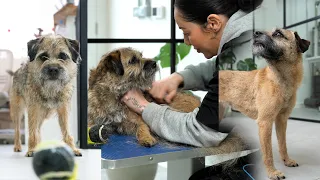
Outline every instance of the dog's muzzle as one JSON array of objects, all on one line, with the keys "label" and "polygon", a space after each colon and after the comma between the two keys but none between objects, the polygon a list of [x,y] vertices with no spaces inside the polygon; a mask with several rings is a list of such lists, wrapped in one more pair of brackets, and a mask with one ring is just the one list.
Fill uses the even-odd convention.
[{"label": "dog's muzzle", "polygon": [[50,80],[54,80],[58,79],[60,74],[61,74],[62,68],[59,66],[48,66],[44,68],[44,73],[47,75]]},{"label": "dog's muzzle", "polygon": [[276,45],[275,41],[271,37],[264,33],[260,31],[256,31],[253,35],[253,51],[254,55],[258,55],[268,60],[278,60],[283,54],[283,50]]},{"label": "dog's muzzle", "polygon": [[146,61],[144,65],[144,70],[149,70],[156,69],[157,68],[157,64],[156,61]]}]

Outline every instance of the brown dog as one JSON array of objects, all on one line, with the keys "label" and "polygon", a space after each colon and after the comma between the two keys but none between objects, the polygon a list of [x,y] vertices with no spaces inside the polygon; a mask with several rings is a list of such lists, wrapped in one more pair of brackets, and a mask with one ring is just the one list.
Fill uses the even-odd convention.
[{"label": "brown dog", "polygon": [[76,156],[81,156],[80,152],[75,146],[73,142],[73,138],[70,134],[68,128],[68,114],[70,102],[73,91],[73,86],[72,81],[76,78],[79,59],[79,43],[75,40],[68,39],[61,36],[48,35],[29,41],[28,44],[28,51],[29,61],[21,66],[13,75],[13,84],[10,93],[10,115],[15,124],[15,139],[14,152],[21,152],[20,127],[20,122],[26,108],[27,109],[28,117],[29,138],[28,143],[28,151],[26,155],[28,157],[32,157],[36,146],[40,141],[40,129],[44,120],[50,117],[53,113],[57,112],[61,129],[63,135],[63,139],[73,150]]},{"label": "brown dog", "polygon": [[[134,112],[128,109],[126,105],[121,102],[121,99],[125,93],[131,89],[136,88],[141,89],[143,92],[151,86],[158,68],[156,62],[150,59],[143,58],[141,53],[131,48],[120,48],[104,55],[101,59],[97,67],[91,70],[89,80],[88,103],[89,127],[96,126],[103,128],[101,129],[96,129],[96,135],[90,131],[89,132],[90,137],[93,142],[106,142],[109,135],[115,132],[122,134],[136,134],[139,143],[144,146],[153,146],[157,141],[150,132],[149,128],[142,119],[142,117]],[[196,97],[183,93],[178,93],[171,104],[168,104],[174,109],[185,112],[190,112],[200,105],[200,101]],[[145,96],[149,101],[155,101],[145,92]]]},{"label": "brown dog", "polygon": [[280,179],[285,178],[284,174],[276,169],[273,162],[272,146],[271,139],[273,122],[275,122],[280,154],[285,165],[291,167],[295,167],[299,165],[288,156],[286,144],[286,136],[287,120],[296,102],[296,92],[302,80],[303,74],[302,54],[308,49],[310,42],[300,38],[296,32],[282,29],[277,29],[271,32],[254,32],[253,53],[262,57],[268,62],[268,66],[262,69],[251,71],[220,71],[219,76],[219,100],[230,103],[233,107],[249,117],[256,120],[259,127],[259,135],[264,162],[269,178],[274,179]]}]

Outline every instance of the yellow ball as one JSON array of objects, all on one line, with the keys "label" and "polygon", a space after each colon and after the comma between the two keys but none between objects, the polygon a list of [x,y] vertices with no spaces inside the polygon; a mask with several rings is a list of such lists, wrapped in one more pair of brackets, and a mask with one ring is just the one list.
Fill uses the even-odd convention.
[{"label": "yellow ball", "polygon": [[65,144],[61,142],[55,141],[48,141],[40,144],[36,148],[32,162],[33,168],[36,175],[42,180],[48,180],[53,178],[66,179],[71,180],[76,179],[77,168],[77,164],[75,163],[74,154],[70,147]]}]

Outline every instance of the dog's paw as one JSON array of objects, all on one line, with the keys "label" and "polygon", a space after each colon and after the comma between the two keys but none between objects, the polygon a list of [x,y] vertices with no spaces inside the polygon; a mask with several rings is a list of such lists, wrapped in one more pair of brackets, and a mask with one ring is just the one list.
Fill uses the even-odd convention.
[{"label": "dog's paw", "polygon": [[292,167],[298,167],[299,166],[297,162],[291,159],[287,159],[289,160],[284,160],[284,162],[285,166]]},{"label": "dog's paw", "polygon": [[34,153],[33,151],[28,151],[25,156],[28,157],[33,157]]},{"label": "dog's paw", "polygon": [[21,152],[22,150],[21,145],[15,145],[14,148],[14,152]]},{"label": "dog's paw", "polygon": [[154,137],[150,135],[151,136],[148,136],[142,137],[138,140],[140,145],[147,147],[151,147],[155,145],[157,142],[157,141]]},{"label": "dog's paw", "polygon": [[77,149],[73,151],[75,156],[81,157],[82,156],[82,152],[81,154],[80,150]]},{"label": "dog's paw", "polygon": [[268,176],[271,180],[278,180],[285,179],[285,178],[284,174],[280,171],[279,170],[275,170],[275,171],[269,173]]}]

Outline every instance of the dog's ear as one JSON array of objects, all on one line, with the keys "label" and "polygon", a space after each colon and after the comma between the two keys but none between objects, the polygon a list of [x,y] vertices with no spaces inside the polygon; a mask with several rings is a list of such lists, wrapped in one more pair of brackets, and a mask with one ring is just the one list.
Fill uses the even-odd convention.
[{"label": "dog's ear", "polygon": [[124,70],[123,66],[121,62],[121,55],[120,51],[116,50],[118,51],[111,52],[105,59],[105,64],[107,68],[107,70],[114,72],[118,75],[122,75],[121,76],[124,74]]},{"label": "dog's ear", "polygon": [[27,44],[28,54],[30,61],[31,63],[35,58],[38,50],[39,38],[36,39],[33,39],[28,42]]},{"label": "dog's ear", "polygon": [[303,53],[307,51],[309,49],[310,41],[303,39],[301,39],[297,32],[294,32],[295,37],[297,45],[298,51],[299,52]]},{"label": "dog's ear", "polygon": [[78,41],[76,40],[74,40],[66,38],[67,44],[72,56],[72,60],[76,63],[80,62],[81,61],[80,52],[80,45]]}]

